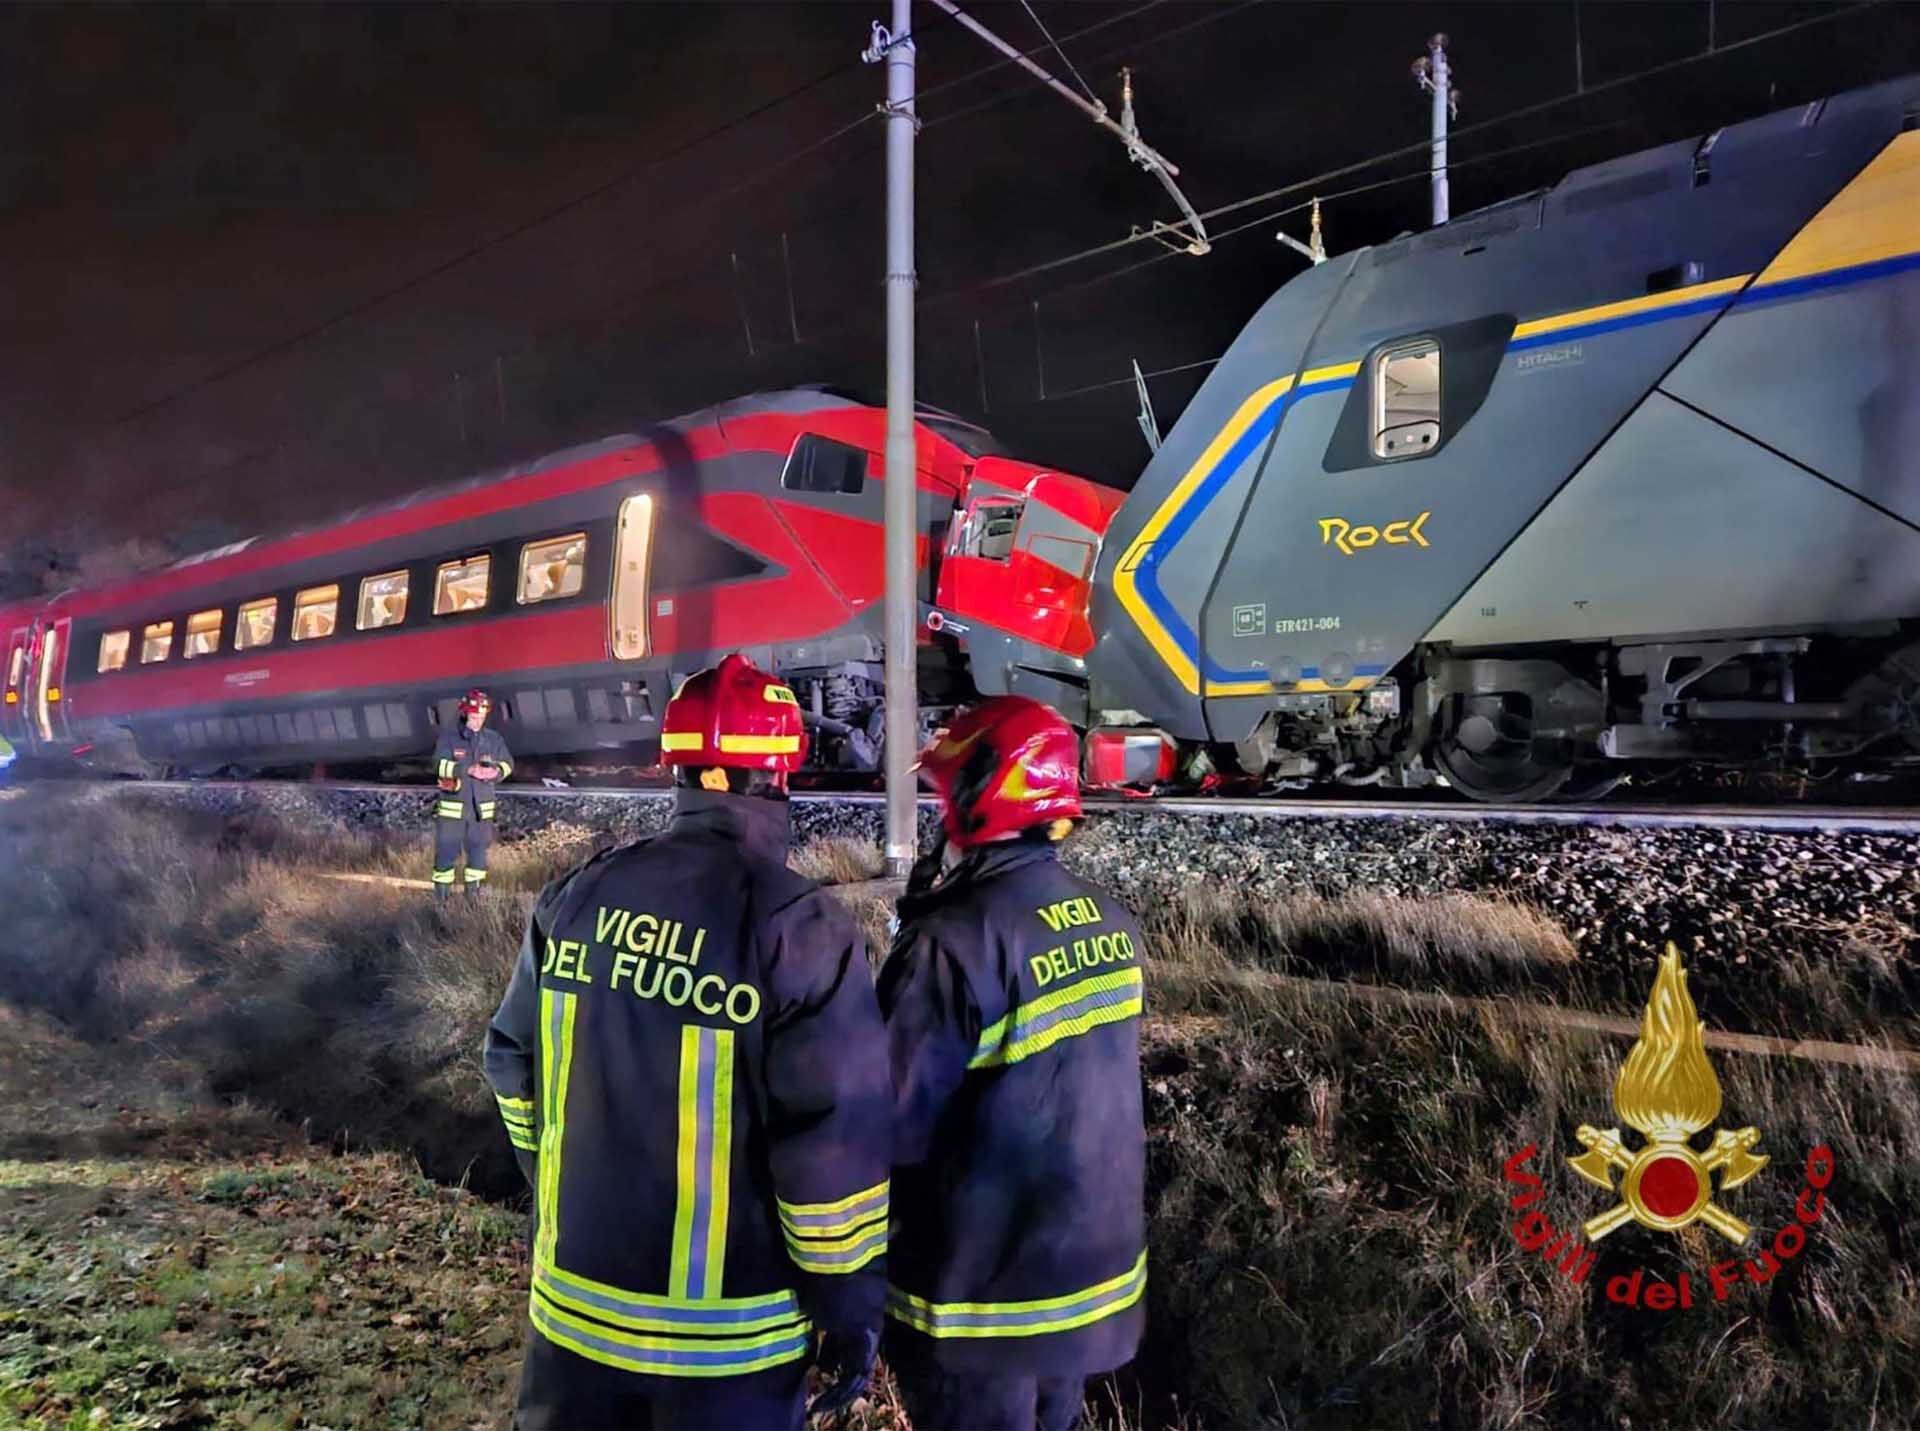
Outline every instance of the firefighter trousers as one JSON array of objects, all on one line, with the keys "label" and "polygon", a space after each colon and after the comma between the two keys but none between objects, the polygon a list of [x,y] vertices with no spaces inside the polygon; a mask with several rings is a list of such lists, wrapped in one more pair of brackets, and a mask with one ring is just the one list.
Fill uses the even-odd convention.
[{"label": "firefighter trousers", "polygon": [[514,1431],[709,1431],[800,1431],[804,1421],[807,1360],[803,1359],[762,1371],[727,1377],[672,1377],[643,1375],[606,1366],[555,1345],[528,1325]]},{"label": "firefighter trousers", "polygon": [[466,857],[464,882],[471,889],[486,880],[489,854],[493,838],[493,821],[438,814],[435,818],[435,845],[432,880],[436,887],[450,886],[460,878],[457,868],[463,849]]}]

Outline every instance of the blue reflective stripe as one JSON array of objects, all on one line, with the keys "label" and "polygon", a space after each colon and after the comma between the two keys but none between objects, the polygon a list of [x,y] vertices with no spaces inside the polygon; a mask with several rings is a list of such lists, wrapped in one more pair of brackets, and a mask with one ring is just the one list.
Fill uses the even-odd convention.
[{"label": "blue reflective stripe", "polygon": [[544,1264],[535,1268],[534,1285],[561,1301],[573,1302],[613,1316],[646,1322],[663,1330],[683,1329],[695,1333],[729,1329],[743,1331],[775,1326],[784,1321],[802,1318],[797,1297],[790,1291],[757,1298],[721,1299],[698,1303],[667,1297],[651,1297],[585,1281],[556,1267]]},{"label": "blue reflective stripe", "polygon": [[795,1231],[816,1230],[850,1230],[852,1226],[887,1208],[889,1199],[889,1183],[882,1183],[851,1201],[838,1204],[792,1204],[781,1201],[779,1207],[781,1222]]},{"label": "blue reflective stripe", "polygon": [[712,1175],[714,1107],[715,1050],[710,1031],[703,1028],[698,1033],[696,1116],[694,1150],[696,1175],[693,1190],[693,1212],[688,1262],[687,1291],[691,1298],[707,1296],[707,1271],[706,1262],[713,1202]]},{"label": "blue reflective stripe", "polygon": [[886,1249],[888,1241],[888,1226],[882,1221],[864,1238],[850,1247],[840,1251],[820,1251],[811,1249],[804,1241],[789,1238],[789,1250],[795,1264],[804,1270],[815,1272],[851,1272],[861,1268]]}]

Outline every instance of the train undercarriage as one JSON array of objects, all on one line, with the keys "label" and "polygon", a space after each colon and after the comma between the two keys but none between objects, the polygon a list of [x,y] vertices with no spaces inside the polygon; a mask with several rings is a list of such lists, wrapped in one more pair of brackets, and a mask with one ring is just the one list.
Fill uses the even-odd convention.
[{"label": "train undercarriage", "polygon": [[[1597,799],[1628,777],[1699,768],[1810,776],[1920,768],[1920,639],[1911,627],[1867,633],[1825,633],[1476,651],[1429,646],[1365,692],[1284,696],[1247,737],[1224,747],[1166,747],[1174,785],[1232,773],[1277,790],[1327,783],[1405,788],[1444,784],[1477,801],[1520,802]],[[1093,741],[1120,740],[1126,731],[1095,731]],[[1146,767],[1136,754],[1132,774]]]}]

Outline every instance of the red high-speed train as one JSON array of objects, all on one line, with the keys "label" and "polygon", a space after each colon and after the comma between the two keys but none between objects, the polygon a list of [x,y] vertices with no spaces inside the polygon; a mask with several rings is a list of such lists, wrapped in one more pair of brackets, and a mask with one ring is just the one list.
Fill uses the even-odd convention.
[{"label": "red high-speed train", "polygon": [[[872,770],[882,741],[884,412],[821,389],[757,395],[283,537],[239,543],[118,584],[0,608],[5,681],[0,729],[22,752],[47,758],[131,744],[145,761],[180,770],[254,769],[425,757],[461,693],[478,684],[495,694],[497,722],[522,757],[616,751],[638,764],[654,757],[660,713],[679,678],[736,649],[792,682],[814,728],[813,764],[824,769]],[[1085,721],[1088,592],[1101,537],[1123,493],[1002,454],[985,431],[925,409],[917,429],[922,702],[927,725],[972,693],[1027,692]]]}]

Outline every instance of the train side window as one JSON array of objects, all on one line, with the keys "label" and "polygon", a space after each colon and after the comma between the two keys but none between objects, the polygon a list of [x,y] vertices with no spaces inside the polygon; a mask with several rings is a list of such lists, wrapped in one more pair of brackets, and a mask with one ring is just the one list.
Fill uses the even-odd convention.
[{"label": "train side window", "polygon": [[172,620],[147,625],[143,631],[143,640],[140,659],[142,664],[152,664],[166,661],[171,655],[174,626]]},{"label": "train side window", "polygon": [[193,614],[188,618],[183,654],[187,660],[216,653],[220,650],[223,613],[219,608]]},{"label": "train side window", "polygon": [[1440,385],[1441,357],[1438,341],[1423,337],[1389,347],[1376,354],[1372,366],[1373,414],[1373,455],[1380,459],[1400,459],[1421,456],[1437,448],[1441,437]]},{"label": "train side window", "polygon": [[405,619],[410,580],[409,571],[399,570],[364,578],[360,585],[356,628],[360,630],[378,629],[400,624]]},{"label": "train side window", "polygon": [[297,642],[331,636],[336,630],[340,589],[337,583],[300,590],[294,600],[292,639]]},{"label": "train side window", "polygon": [[[490,555],[484,553],[440,564],[437,570],[433,611],[436,616],[484,609],[487,605],[490,586]],[[401,605],[404,611],[404,588]]]},{"label": "train side window", "polygon": [[[128,660],[131,636],[129,629],[104,633],[101,637],[98,656],[97,671],[102,673],[124,669]],[[14,669],[9,678],[9,688],[18,686],[21,651],[16,649],[15,654]]]},{"label": "train side window", "polygon": [[816,434],[803,434],[795,442],[782,473],[782,486],[787,490],[852,495],[863,491],[868,469],[868,454],[865,450]]},{"label": "train side window", "polygon": [[9,692],[16,692],[20,687],[23,673],[25,652],[24,645],[16,645],[11,652],[6,685]]},{"label": "train side window", "polygon": [[957,549],[960,554],[989,560],[1004,561],[1010,557],[1025,501],[978,501],[966,513]]},{"label": "train side window", "polygon": [[583,531],[526,544],[521,552],[518,599],[521,605],[575,596],[583,589],[586,564],[587,539]]},{"label": "train side window", "polygon": [[243,650],[269,645],[274,639],[277,626],[277,598],[267,597],[244,603],[239,607],[235,635],[235,648]]}]

